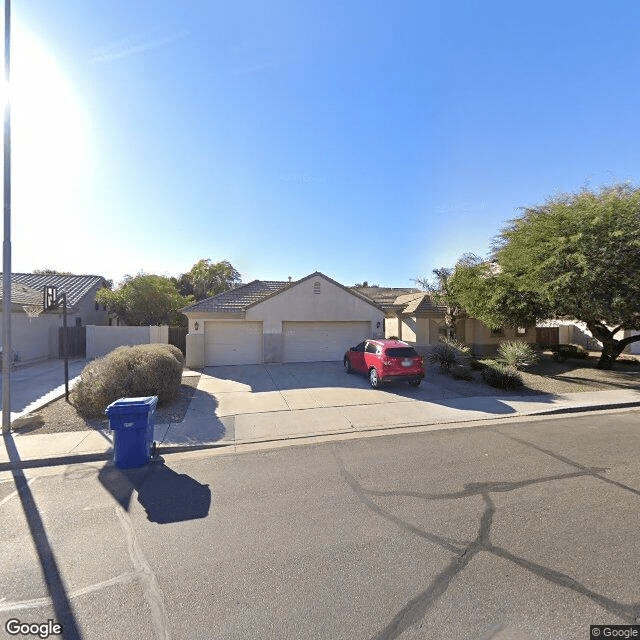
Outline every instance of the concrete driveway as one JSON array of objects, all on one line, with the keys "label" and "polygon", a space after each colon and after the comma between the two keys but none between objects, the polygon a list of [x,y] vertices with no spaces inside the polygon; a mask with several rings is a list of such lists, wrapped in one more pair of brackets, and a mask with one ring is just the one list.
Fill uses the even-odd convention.
[{"label": "concrete driveway", "polygon": [[225,443],[258,441],[276,438],[347,432],[427,423],[451,421],[451,408],[462,409],[469,420],[483,418],[488,414],[499,415],[514,414],[514,409],[496,396],[499,392],[487,386],[457,381],[429,370],[428,376],[417,389],[406,383],[389,383],[374,391],[363,374],[346,374],[342,362],[317,362],[278,364],[208,367],[204,369],[183,423],[172,425],[160,433],[160,424],[156,428],[156,439],[166,444]]},{"label": "concrete driveway", "polygon": [[[60,389],[64,390],[64,360],[58,359],[47,360],[20,366],[12,369],[10,377],[11,385],[11,409],[12,419],[27,409],[30,405],[48,395],[58,393]],[[71,380],[79,375],[87,363],[84,359],[77,358],[69,360],[69,379]],[[3,400],[0,396],[0,408]],[[0,372],[0,381],[3,376]]]}]

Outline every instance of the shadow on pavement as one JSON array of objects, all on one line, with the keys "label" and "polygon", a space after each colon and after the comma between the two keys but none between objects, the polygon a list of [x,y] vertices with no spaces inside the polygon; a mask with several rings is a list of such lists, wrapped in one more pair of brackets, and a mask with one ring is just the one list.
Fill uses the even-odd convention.
[{"label": "shadow on pavement", "polygon": [[200,483],[186,474],[179,474],[165,465],[161,458],[142,467],[131,469],[119,469],[110,463],[106,465],[100,470],[98,478],[102,485],[125,510],[129,510],[132,494],[136,491],[138,502],[144,507],[149,521],[164,524],[204,518],[208,515],[211,503],[211,491],[208,485]]},{"label": "shadow on pavement", "polygon": [[79,640],[82,636],[75,619],[74,611],[45,528],[43,520],[24,472],[19,468],[20,458],[12,434],[3,434],[4,443],[10,462],[18,467],[11,469],[15,485],[36,551],[46,586],[56,617],[55,621],[61,625],[64,638],[71,640]]}]

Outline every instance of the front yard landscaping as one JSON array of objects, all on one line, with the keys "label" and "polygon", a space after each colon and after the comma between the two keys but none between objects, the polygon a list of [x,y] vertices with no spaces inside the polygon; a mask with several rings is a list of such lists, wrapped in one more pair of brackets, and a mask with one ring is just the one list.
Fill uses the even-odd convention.
[{"label": "front yard landscaping", "polygon": [[[517,390],[507,391],[491,387],[483,383],[480,370],[471,370],[471,380],[457,380],[446,373],[442,373],[437,365],[428,365],[425,383],[437,385],[439,380],[446,383],[446,397],[507,396],[546,394],[555,394],[622,389],[635,389],[640,391],[640,357],[627,355],[615,363],[613,370],[602,370],[595,368],[600,355],[593,353],[586,359],[568,359],[561,363],[554,361],[551,353],[545,353],[537,364],[519,372],[525,385]],[[13,430],[25,434],[37,434],[109,428],[107,418],[82,418],[73,406],[62,398],[14,423]],[[201,376],[191,374],[183,376],[178,395],[174,400],[157,409],[154,418],[156,425],[182,421]],[[393,393],[394,385],[388,385],[382,388]],[[405,386],[400,384],[399,389],[405,390]],[[422,388],[416,391],[421,394]]]}]

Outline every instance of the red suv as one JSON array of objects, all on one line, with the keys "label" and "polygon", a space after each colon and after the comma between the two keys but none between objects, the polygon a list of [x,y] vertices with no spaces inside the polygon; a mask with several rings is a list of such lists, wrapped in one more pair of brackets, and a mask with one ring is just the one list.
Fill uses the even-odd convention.
[{"label": "red suv", "polygon": [[377,388],[381,382],[398,381],[407,381],[413,386],[418,386],[425,375],[424,365],[422,359],[414,349],[406,343],[398,340],[365,340],[345,353],[344,358],[344,365],[348,374],[357,371],[368,374],[370,383],[373,388]]}]

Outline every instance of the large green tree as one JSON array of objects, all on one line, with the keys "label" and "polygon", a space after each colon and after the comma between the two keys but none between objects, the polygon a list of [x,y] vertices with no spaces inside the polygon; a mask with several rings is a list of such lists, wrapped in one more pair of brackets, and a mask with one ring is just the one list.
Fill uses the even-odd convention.
[{"label": "large green tree", "polygon": [[532,324],[535,320],[551,317],[581,320],[604,346],[598,367],[609,369],[627,344],[640,340],[640,334],[619,338],[625,330],[640,330],[640,190],[627,184],[616,184],[596,191],[585,189],[575,194],[566,194],[549,199],[542,205],[524,208],[521,216],[508,224],[496,239],[492,262],[480,262],[457,269],[451,281],[458,299],[468,312],[491,326]]},{"label": "large green tree", "polygon": [[124,280],[116,290],[105,288],[97,292],[96,299],[98,303],[106,305],[110,312],[114,312],[129,325],[154,325],[167,324],[171,325],[180,324],[182,317],[178,310],[193,301],[193,297],[180,295],[172,279],[157,275],[141,273],[134,277],[125,275]]},{"label": "large green tree", "polygon": [[211,259],[201,259],[196,262],[189,271],[174,280],[179,292],[183,295],[193,295],[197,301],[209,297],[238,286],[241,281],[240,273],[226,260],[211,264]]},{"label": "large green tree", "polygon": [[446,325],[450,336],[455,335],[456,327],[456,323],[465,315],[465,310],[458,299],[454,290],[452,277],[457,269],[478,264],[481,262],[479,258],[473,254],[467,253],[460,258],[454,268],[446,267],[437,268],[432,270],[433,278],[419,278],[415,279],[416,284],[428,292],[435,303],[443,308]]}]

